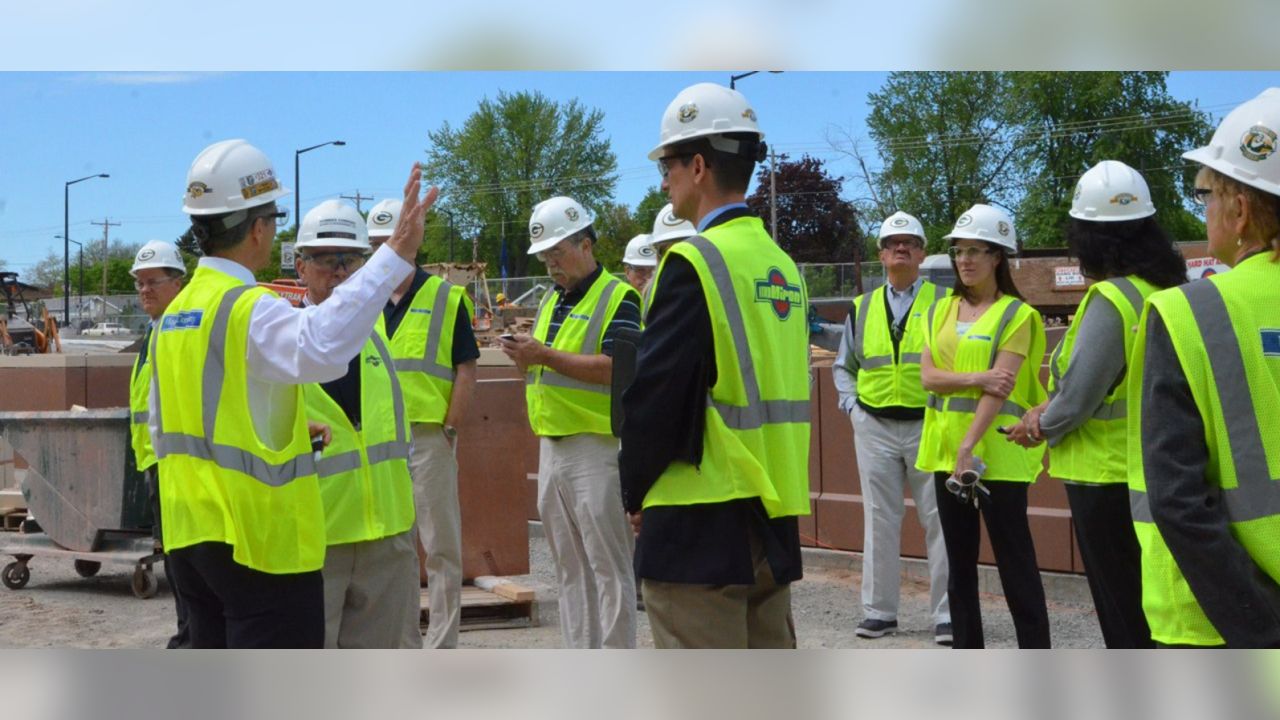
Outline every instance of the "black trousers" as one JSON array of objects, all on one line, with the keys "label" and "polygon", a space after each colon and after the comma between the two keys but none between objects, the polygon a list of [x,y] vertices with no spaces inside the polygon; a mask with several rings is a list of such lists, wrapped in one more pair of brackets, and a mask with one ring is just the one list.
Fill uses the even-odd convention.
[{"label": "black trousers", "polygon": [[1130,511],[1128,485],[1123,483],[1102,485],[1065,483],[1073,524],[1106,648],[1146,649],[1154,646],[1142,606],[1141,551],[1134,529]]},{"label": "black trousers", "polygon": [[[991,497],[980,499],[981,516],[988,530],[1007,604],[1011,614],[1020,648],[1050,648],[1050,631],[1046,601],[1027,519],[1027,483],[983,479],[983,484],[990,491]],[[954,639],[953,649],[984,648],[977,570],[980,541],[979,509],[961,502],[944,487],[949,473],[934,473],[938,510],[946,544],[949,567],[948,592]]]},{"label": "black trousers", "polygon": [[[177,630],[167,643],[167,649],[182,649],[191,647],[186,608],[178,590],[169,559],[166,554],[163,564],[164,573],[175,603]],[[153,518],[152,536],[157,542],[162,544],[162,529],[157,466],[152,466],[144,472],[149,491]]]},{"label": "black trousers", "polygon": [[321,571],[279,575],[257,571],[235,562],[232,557],[233,546],[218,542],[207,542],[171,551],[169,556],[178,584],[178,590],[187,608],[189,628],[193,648],[323,648],[325,628],[323,582]]}]

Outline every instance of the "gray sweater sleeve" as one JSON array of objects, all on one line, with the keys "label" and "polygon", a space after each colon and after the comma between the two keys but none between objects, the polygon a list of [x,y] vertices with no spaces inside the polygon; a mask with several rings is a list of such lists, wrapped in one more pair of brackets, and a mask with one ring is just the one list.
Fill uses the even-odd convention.
[{"label": "gray sweater sleeve", "polygon": [[1153,520],[1203,611],[1230,648],[1280,647],[1280,587],[1263,572],[1232,534],[1224,505],[1206,481],[1208,454],[1203,421],[1164,323],[1153,309],[1149,315],[1141,397],[1142,458],[1149,505]]},{"label": "gray sweater sleeve", "polygon": [[840,409],[847,414],[855,403],[857,398],[857,376],[859,367],[853,352],[854,333],[856,308],[851,307],[849,314],[846,319],[837,354],[832,367],[833,380],[838,393]]},{"label": "gray sweater sleeve", "polygon": [[1086,422],[1101,405],[1125,370],[1124,333],[1128,331],[1118,310],[1106,299],[1097,299],[1088,305],[1080,323],[1066,372],[1057,386],[1057,393],[1040,418],[1041,430],[1050,447],[1057,445],[1063,437]]}]

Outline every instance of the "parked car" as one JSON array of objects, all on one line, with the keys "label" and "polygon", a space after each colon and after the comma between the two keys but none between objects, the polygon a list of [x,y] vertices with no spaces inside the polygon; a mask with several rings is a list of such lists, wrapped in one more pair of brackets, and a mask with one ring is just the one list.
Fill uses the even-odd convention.
[{"label": "parked car", "polygon": [[100,323],[90,328],[82,333],[86,336],[108,336],[127,335],[131,334],[127,328],[117,323]]}]

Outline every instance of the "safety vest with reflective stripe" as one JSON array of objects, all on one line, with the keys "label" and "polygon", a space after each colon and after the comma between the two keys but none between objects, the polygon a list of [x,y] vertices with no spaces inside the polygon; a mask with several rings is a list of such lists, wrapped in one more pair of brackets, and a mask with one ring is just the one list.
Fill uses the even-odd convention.
[{"label": "safety vest with reflective stripe", "polygon": [[304,389],[308,420],[329,425],[333,438],[316,464],[326,520],[326,538],[329,545],[374,540],[405,532],[413,525],[415,517],[412,481],[408,469],[410,439],[402,389],[384,338],[383,321],[379,316],[377,326],[360,353],[360,386],[361,426],[356,428],[338,403],[318,384],[307,384]]},{"label": "safety vest with reflective stripe", "polygon": [[459,305],[464,303],[469,317],[472,313],[472,306],[463,286],[449,283],[432,274],[415,295],[390,341],[390,347],[403,390],[410,423],[443,423],[447,415],[455,374],[452,359],[454,336]]},{"label": "safety vest with reflective stripe", "polygon": [[[611,386],[583,382],[558,373],[546,366],[536,365],[529,368],[526,377],[526,399],[530,425],[535,435],[556,437],[585,433],[611,435]],[[579,302],[572,308],[561,325],[551,345],[552,349],[568,353],[600,354],[605,330],[622,302],[627,299],[639,305],[639,294],[628,285],[603,270]],[[557,290],[545,294],[537,314],[532,335],[534,340],[545,344],[553,311],[562,294]]]},{"label": "safety vest with reflective stripe", "polygon": [[324,515],[307,428],[302,387],[291,386],[292,401],[274,409],[285,416],[281,425],[288,435],[274,444],[257,436],[250,408],[246,358],[249,326],[254,303],[272,293],[209,267],[198,268],[186,288],[171,303],[153,334],[151,348],[152,382],[156,388],[154,411],[159,430],[154,445],[159,462],[164,544],[169,551],[208,541],[232,544],[234,561],[258,571],[280,574],[313,571],[322,568],[325,552]]},{"label": "safety vest with reflective stripe", "polygon": [[796,265],[767,234],[759,218],[738,217],[673,246],[662,259],[653,284],[659,284],[663,267],[673,254],[686,259],[696,271],[707,303],[712,328],[716,373],[705,410],[702,464],[696,467],[686,462],[672,462],[646,494],[643,507],[703,504],[758,497],[771,518],[809,514],[810,386],[808,351],[807,291]]},{"label": "safety vest with reflective stripe", "polygon": [[1227,513],[1232,534],[1266,575],[1280,583],[1280,401],[1280,293],[1280,267],[1267,253],[1246,259],[1233,270],[1149,296],[1135,344],[1129,383],[1129,472],[1131,509],[1142,552],[1143,607],[1155,641],[1167,644],[1218,645],[1224,642],[1200,607],[1153,521],[1146,494],[1147,483],[1142,458],[1142,382],[1148,314],[1155,308],[1165,325],[1205,427],[1203,440],[1208,452],[1205,482]]},{"label": "safety vest with reflective stripe", "polygon": [[[986,464],[985,478],[1033,483],[1043,466],[1044,446],[1028,449],[1007,441],[996,428],[1016,424],[1027,411],[1044,400],[1045,391],[1038,377],[1046,341],[1042,318],[1034,308],[1008,294],[995,301],[958,341],[953,366],[938,369],[959,373],[979,373],[993,368],[1000,348],[1023,323],[1031,323],[1031,345],[1016,377],[1013,390],[972,452]],[[929,394],[917,462],[918,469],[931,472],[954,472],[958,449],[972,423],[982,391],[976,388],[945,395]],[[927,346],[936,347],[934,340],[951,317],[953,306],[960,301],[960,296],[952,295],[938,301],[929,309]]]},{"label": "safety vest with reflective stripe", "polygon": [[908,311],[896,354],[889,327],[885,304],[886,285],[853,299],[856,314],[853,353],[859,367],[857,378],[857,393],[859,402],[874,409],[891,406],[918,408],[925,407],[927,396],[920,381],[920,360],[926,332],[924,315],[937,297],[937,286],[923,280]]},{"label": "safety vest with reflective stripe", "polygon": [[[1127,385],[1123,374],[1091,417],[1049,449],[1050,473],[1053,477],[1076,482],[1102,484],[1118,484],[1127,482]],[[1084,297],[1066,333],[1051,356],[1048,392],[1051,398],[1057,394],[1059,384],[1068,371],[1079,326],[1090,303],[1100,296],[1113,305],[1121,316],[1124,329],[1124,358],[1129,359],[1145,297],[1156,291],[1156,287],[1137,276],[1128,276],[1099,282],[1091,286]]]},{"label": "safety vest with reflective stripe", "polygon": [[149,402],[151,365],[148,353],[146,362],[143,360],[144,352],[139,352],[132,371],[130,384],[131,444],[135,457],[137,470],[142,471],[156,464],[157,460],[151,444],[149,429]]}]

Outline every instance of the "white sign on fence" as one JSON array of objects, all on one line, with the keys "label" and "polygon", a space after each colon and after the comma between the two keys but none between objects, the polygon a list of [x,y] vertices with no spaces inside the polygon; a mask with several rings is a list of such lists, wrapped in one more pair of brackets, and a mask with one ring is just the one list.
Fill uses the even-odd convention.
[{"label": "white sign on fence", "polygon": [[1054,289],[1085,288],[1085,280],[1080,271],[1078,266],[1059,266],[1054,268]]}]

